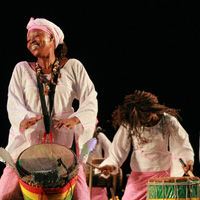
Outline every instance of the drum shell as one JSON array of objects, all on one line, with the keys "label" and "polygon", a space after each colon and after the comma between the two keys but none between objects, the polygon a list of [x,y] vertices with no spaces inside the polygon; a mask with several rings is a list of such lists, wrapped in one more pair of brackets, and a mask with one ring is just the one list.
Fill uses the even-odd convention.
[{"label": "drum shell", "polygon": [[176,199],[180,199],[182,200],[187,199],[191,199],[195,200],[200,199],[200,179],[197,177],[191,177],[193,178],[187,177],[166,177],[161,178],[149,179],[148,183],[147,184],[147,200],[168,199],[172,200]]}]

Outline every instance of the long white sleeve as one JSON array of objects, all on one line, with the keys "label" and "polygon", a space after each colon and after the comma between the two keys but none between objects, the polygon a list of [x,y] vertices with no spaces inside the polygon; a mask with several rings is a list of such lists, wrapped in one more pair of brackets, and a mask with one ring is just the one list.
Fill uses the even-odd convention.
[{"label": "long white sleeve", "polygon": [[172,176],[178,176],[179,174],[181,177],[184,173],[182,169],[182,167],[179,161],[179,158],[182,158],[186,163],[189,159],[190,160],[194,161],[194,153],[191,145],[189,141],[189,137],[187,133],[181,125],[176,118],[172,117],[171,120],[168,125],[171,133],[170,134],[169,145],[170,151],[172,158],[172,163],[171,172]]},{"label": "long white sleeve", "polygon": [[90,139],[92,138],[95,127],[95,125],[97,114],[98,107],[97,100],[97,93],[94,86],[81,62],[77,61],[73,63],[72,70],[73,75],[74,73],[74,78],[76,81],[75,89],[76,95],[76,97],[79,101],[79,107],[77,111],[70,116],[71,117],[76,116],[80,121],[84,129],[84,131],[79,135],[79,139],[78,141],[80,150],[84,144]]},{"label": "long white sleeve", "polygon": [[127,157],[129,153],[131,145],[131,139],[128,138],[128,133],[127,129],[122,126],[121,125],[113,139],[109,152],[109,157],[105,160],[102,162],[100,166],[108,165],[112,165],[116,167],[116,170],[112,173],[117,173],[117,169],[123,164]]},{"label": "long white sleeve", "polygon": [[101,133],[99,133],[98,137],[100,141],[102,148],[104,151],[104,158],[107,158],[109,155],[109,151],[111,144],[110,140],[107,138],[105,134]]},{"label": "long white sleeve", "polygon": [[73,67],[74,72],[76,80],[76,92],[77,98],[79,101],[79,107],[78,109],[73,115],[78,117],[83,127],[88,127],[90,126],[95,127],[95,124],[98,106],[96,96],[97,98],[97,93],[95,90],[94,86],[85,69],[81,63],[80,62],[76,62]]},{"label": "long white sleeve", "polygon": [[20,133],[20,124],[22,120],[26,117],[29,118],[37,116],[32,112],[28,111],[28,110],[25,104],[23,90],[24,92],[24,89],[22,85],[22,81],[25,81],[21,78],[24,76],[22,76],[24,72],[24,66],[20,65],[20,63],[18,63],[14,69],[9,86],[8,91],[8,96],[7,107],[8,115],[10,122],[12,125],[12,129],[16,130],[13,132],[17,132]]}]

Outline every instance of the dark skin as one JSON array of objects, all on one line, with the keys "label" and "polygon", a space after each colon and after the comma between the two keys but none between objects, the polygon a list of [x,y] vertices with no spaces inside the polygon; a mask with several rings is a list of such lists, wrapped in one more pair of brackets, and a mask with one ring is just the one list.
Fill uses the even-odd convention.
[{"label": "dark skin", "polygon": [[[29,51],[33,54],[33,56],[37,57],[37,61],[39,65],[42,69],[43,74],[50,74],[52,70],[53,64],[54,63],[56,59],[55,54],[55,42],[53,36],[46,32],[42,30],[38,29],[34,29],[30,31],[29,32],[27,36],[27,47]],[[56,123],[54,127],[55,129],[59,129],[63,127],[66,127],[67,129],[71,129],[75,127],[80,121],[77,117],[73,117],[68,119],[63,119],[53,118],[53,119]],[[24,119],[20,124],[20,125],[23,129],[27,129],[36,124],[39,120],[43,119],[43,116],[38,116],[40,117],[36,117],[28,119]],[[35,63],[30,63],[30,65],[34,70],[35,68]],[[67,59],[65,59],[65,64],[67,61]]]},{"label": "dark skin", "polygon": [[[163,115],[158,115],[152,112],[151,111],[148,115],[148,120],[146,121],[150,122],[144,126],[150,127],[155,126],[160,120],[162,116]],[[106,165],[98,168],[101,170],[101,173],[106,175],[106,176],[113,172],[115,169],[115,167],[111,165]],[[188,175],[188,173],[186,172],[190,171],[188,170],[193,171],[193,167],[194,163],[192,160],[190,160],[186,162],[186,167],[182,166],[183,169],[186,175]]]}]

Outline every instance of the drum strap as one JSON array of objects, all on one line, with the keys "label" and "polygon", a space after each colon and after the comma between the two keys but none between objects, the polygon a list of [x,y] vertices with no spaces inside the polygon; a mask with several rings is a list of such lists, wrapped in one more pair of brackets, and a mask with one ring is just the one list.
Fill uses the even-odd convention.
[{"label": "drum strap", "polygon": [[[40,98],[41,102],[42,110],[44,117],[44,122],[46,133],[49,134],[50,132],[50,118],[52,110],[53,105],[50,105],[49,112],[48,112],[45,99],[43,92],[44,91],[43,89],[43,85],[44,84],[40,83],[40,81],[39,77],[37,77],[37,81],[39,90]],[[49,97],[50,104],[53,104],[54,93],[53,95],[52,93],[52,89],[50,93],[49,91]],[[50,98],[51,94],[53,97],[53,99],[51,96]],[[55,88],[54,91],[53,93],[55,92]]]},{"label": "drum strap", "polygon": [[[42,93],[44,92],[43,83],[41,83],[40,78],[41,77],[37,76],[37,82],[39,90],[40,98],[41,102],[42,110],[44,117],[44,122],[46,133],[44,136],[44,139],[46,139],[46,134],[49,134],[50,132],[51,116],[52,111],[54,102],[54,98],[56,85],[52,84],[50,84],[50,91],[48,95],[49,97],[49,112],[48,112],[46,103],[44,94]],[[55,76],[55,78],[54,82],[57,83],[58,76]],[[56,70],[59,72],[60,72],[60,67]],[[50,134],[50,137],[53,137],[51,135],[53,134]],[[51,138],[49,139],[53,140]]]}]

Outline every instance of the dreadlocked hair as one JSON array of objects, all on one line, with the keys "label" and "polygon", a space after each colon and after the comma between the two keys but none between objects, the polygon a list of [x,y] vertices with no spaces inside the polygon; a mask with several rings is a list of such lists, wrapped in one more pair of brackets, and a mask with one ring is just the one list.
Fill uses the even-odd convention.
[{"label": "dreadlocked hair", "polygon": [[113,112],[112,117],[112,124],[115,129],[119,126],[129,127],[132,130],[134,130],[134,135],[142,141],[140,142],[146,143],[148,142],[145,138],[141,137],[139,132],[137,131],[143,126],[144,126],[149,123],[148,118],[150,112],[154,113],[158,115],[163,115],[164,113],[168,113],[173,116],[181,119],[179,113],[177,109],[169,108],[164,105],[159,104],[158,98],[154,95],[148,92],[136,90],[134,93],[129,95],[125,96],[123,104],[118,106],[116,110]]}]

